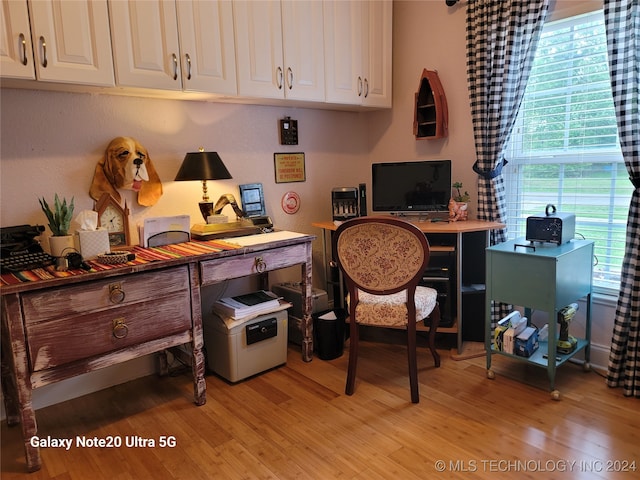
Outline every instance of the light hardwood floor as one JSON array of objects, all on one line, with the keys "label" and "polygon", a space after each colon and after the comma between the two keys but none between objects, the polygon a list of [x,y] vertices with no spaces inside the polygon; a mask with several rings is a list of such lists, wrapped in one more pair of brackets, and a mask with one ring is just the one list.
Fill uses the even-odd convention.
[{"label": "light hardwood floor", "polygon": [[[1,478],[58,479],[356,479],[360,480],[452,478],[457,479],[513,478],[548,479],[640,479],[640,420],[638,399],[625,398],[619,389],[606,388],[603,377],[595,372],[585,373],[580,365],[568,364],[558,369],[557,384],[563,400],[551,401],[545,370],[494,356],[495,380],[486,379],[484,358],[455,361],[443,347],[441,368],[435,369],[428,351],[421,347],[419,360],[420,404],[410,404],[405,349],[401,344],[363,341],[355,394],[350,397],[343,395],[348,350],[339,360],[302,362],[298,347],[289,346],[287,365],[232,386],[214,375],[207,375],[207,404],[199,408],[193,404],[191,379],[185,374],[165,378],[147,377],[37,411],[40,437],[74,439],[71,450],[42,448],[43,469],[27,476],[19,428],[2,424]],[[76,437],[122,440],[120,448],[92,448],[75,446]],[[155,447],[125,447],[126,441],[136,437],[155,440]],[[159,446],[162,435],[175,440],[175,446]],[[636,471],[618,472],[625,467]]]}]

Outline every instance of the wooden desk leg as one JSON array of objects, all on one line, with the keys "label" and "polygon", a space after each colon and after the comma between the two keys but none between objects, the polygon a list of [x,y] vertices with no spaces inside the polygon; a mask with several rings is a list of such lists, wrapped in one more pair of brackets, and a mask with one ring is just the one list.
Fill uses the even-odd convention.
[{"label": "wooden desk leg", "polygon": [[37,425],[32,402],[32,391],[27,357],[24,327],[21,320],[20,307],[18,294],[2,296],[2,332],[3,366],[2,370],[3,380],[3,388],[9,385],[9,392],[5,391],[5,396],[13,396],[8,403],[5,398],[5,404],[8,408],[7,415],[13,417],[14,422],[17,418],[21,422],[27,468],[30,473],[41,469],[41,460],[39,447],[31,446],[31,440],[37,433]]},{"label": "wooden desk leg", "polygon": [[[1,343],[0,352],[1,356],[0,365],[1,382],[7,422],[10,427],[16,425],[20,422],[19,411],[19,407],[17,401],[17,388],[13,374],[13,360],[11,356],[11,345],[9,339],[7,323],[3,317],[1,325],[0,338]],[[5,311],[3,306],[3,313]]]},{"label": "wooden desk leg", "polygon": [[194,400],[197,406],[204,405],[206,402],[205,360],[203,352],[203,345],[204,347],[202,320],[199,271],[196,265],[190,263],[189,267],[191,282],[191,295],[192,331],[192,356],[192,368],[194,383]]},{"label": "wooden desk leg", "polygon": [[311,243],[306,243],[307,252],[305,264],[302,265],[302,270],[301,274],[302,280],[303,303],[302,335],[302,359],[306,362],[311,362],[313,355],[313,324],[311,312],[312,312],[312,250]]}]

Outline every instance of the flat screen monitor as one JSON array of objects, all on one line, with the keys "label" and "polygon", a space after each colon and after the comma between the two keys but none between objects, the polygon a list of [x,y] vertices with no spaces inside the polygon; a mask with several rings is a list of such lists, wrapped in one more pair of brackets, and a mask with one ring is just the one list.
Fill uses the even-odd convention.
[{"label": "flat screen monitor", "polygon": [[378,212],[422,213],[446,211],[451,194],[451,160],[431,160],[427,161],[417,161],[382,163],[372,163],[372,210]]}]

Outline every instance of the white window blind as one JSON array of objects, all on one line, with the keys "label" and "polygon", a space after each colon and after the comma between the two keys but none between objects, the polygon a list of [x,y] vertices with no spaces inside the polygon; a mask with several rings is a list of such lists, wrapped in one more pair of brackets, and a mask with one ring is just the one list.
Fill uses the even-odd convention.
[{"label": "white window blind", "polygon": [[542,33],[525,95],[507,153],[508,164],[504,171],[507,191],[508,236],[514,238],[524,236],[527,216],[542,215],[547,204],[554,204],[559,212],[576,213],[576,236],[594,240],[597,260],[594,270],[594,286],[607,292],[618,293],[620,272],[624,250],[626,221],[632,189],[620,150],[608,70],[606,41],[603,15],[600,11],[546,24]]}]

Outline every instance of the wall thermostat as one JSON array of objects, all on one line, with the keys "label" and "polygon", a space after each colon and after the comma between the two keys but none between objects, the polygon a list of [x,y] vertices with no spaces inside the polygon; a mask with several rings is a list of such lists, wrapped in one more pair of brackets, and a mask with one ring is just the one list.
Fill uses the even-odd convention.
[{"label": "wall thermostat", "polygon": [[279,120],[280,132],[280,145],[298,145],[298,124],[297,120],[294,120],[287,116],[283,119]]}]

